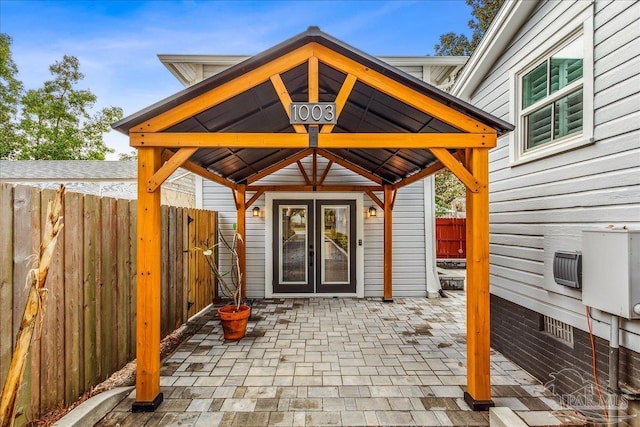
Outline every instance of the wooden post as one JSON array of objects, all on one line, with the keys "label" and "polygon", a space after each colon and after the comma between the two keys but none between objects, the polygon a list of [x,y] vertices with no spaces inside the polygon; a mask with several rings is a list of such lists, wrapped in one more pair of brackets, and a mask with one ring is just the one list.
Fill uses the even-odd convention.
[{"label": "wooden post", "polygon": [[393,302],[392,289],[392,281],[393,265],[392,248],[393,244],[392,231],[393,222],[392,217],[393,189],[391,185],[384,185],[384,238],[384,259],[383,264],[384,268],[383,295],[383,301],[388,302]]},{"label": "wooden post", "polygon": [[491,399],[490,380],[490,304],[489,281],[489,203],[488,180],[488,149],[478,148],[471,150],[466,160],[466,167],[479,183],[479,191],[475,193],[467,189],[466,197],[467,221],[467,236],[466,240],[467,250],[467,317],[467,389],[464,395],[465,400],[473,410],[485,411],[494,404]]},{"label": "wooden post", "polygon": [[237,214],[237,231],[241,239],[238,239],[238,243],[237,247],[240,270],[242,274],[241,281],[241,298],[246,298],[246,218],[246,185],[238,185],[236,192]]},{"label": "wooden post", "polygon": [[153,192],[147,192],[148,182],[161,165],[161,149],[152,147],[139,147],[138,152],[137,259],[137,292],[136,301],[137,315],[136,324],[137,328],[136,347],[137,366],[136,379],[136,400],[131,408],[133,412],[154,412],[162,401],[164,396],[160,392],[160,344],[161,242],[160,187],[156,188]]}]

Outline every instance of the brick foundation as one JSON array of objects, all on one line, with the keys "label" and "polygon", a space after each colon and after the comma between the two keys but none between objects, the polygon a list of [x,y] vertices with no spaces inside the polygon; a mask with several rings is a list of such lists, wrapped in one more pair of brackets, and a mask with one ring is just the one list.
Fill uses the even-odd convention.
[{"label": "brick foundation", "polygon": [[[491,346],[526,370],[544,384],[554,379],[550,375],[569,368],[574,369],[587,381],[593,381],[590,338],[587,332],[574,328],[573,333],[574,343],[572,347],[543,332],[543,316],[536,312],[491,294]],[[640,388],[640,354],[625,348],[620,348],[620,381],[628,384],[637,389]],[[608,383],[608,341],[595,337],[598,378],[601,386],[605,391]],[[578,375],[561,375],[554,380],[555,393],[561,395],[572,394],[585,385]],[[630,425],[640,425],[640,402],[629,402],[629,414],[636,414],[636,418]]]}]

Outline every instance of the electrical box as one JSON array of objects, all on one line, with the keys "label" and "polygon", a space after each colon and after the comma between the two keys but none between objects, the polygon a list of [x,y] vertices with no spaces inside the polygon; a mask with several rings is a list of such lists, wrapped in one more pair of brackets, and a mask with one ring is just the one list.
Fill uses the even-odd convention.
[{"label": "electrical box", "polygon": [[640,319],[640,264],[640,231],[605,229],[607,230],[589,230],[583,231],[582,290],[582,302],[586,305],[608,313],[628,319]]}]

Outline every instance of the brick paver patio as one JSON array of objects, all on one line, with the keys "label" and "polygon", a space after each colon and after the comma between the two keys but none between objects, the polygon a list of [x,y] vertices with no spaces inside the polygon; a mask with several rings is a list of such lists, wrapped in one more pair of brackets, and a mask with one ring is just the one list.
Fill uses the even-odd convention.
[{"label": "brick paver patio", "polygon": [[[440,299],[398,298],[392,303],[382,303],[380,299],[318,298],[255,301],[247,337],[238,342],[224,342],[219,323],[212,309],[204,315],[209,319],[203,328],[162,364],[161,388],[165,400],[155,413],[130,413],[135,391],[97,425],[143,426],[193,425],[198,426],[423,425],[430,426],[489,426],[488,412],[471,412],[462,397],[466,382],[465,351],[464,292],[449,292],[450,297]],[[564,410],[549,392],[524,371],[494,350],[491,365],[494,402],[497,406],[508,406],[531,425],[579,425],[572,411]]]}]

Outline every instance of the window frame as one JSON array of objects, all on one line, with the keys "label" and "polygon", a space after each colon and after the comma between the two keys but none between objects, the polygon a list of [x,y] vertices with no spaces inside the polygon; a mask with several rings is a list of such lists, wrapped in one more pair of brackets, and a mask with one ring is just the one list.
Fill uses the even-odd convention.
[{"label": "window frame", "polygon": [[[564,30],[556,33],[542,44],[531,50],[530,54],[520,62],[526,65],[510,72],[510,121],[516,125],[516,129],[511,136],[510,140],[509,161],[510,166],[515,166],[585,146],[593,143],[593,101],[594,97],[593,70],[593,18],[592,9],[588,8],[564,26]],[[582,78],[548,95],[526,108],[522,108],[524,91],[523,86],[523,79],[525,75],[544,63],[549,61],[553,55],[580,37],[583,37],[583,74]],[[550,141],[527,149],[527,132],[526,119],[529,114],[539,111],[578,90],[582,87],[583,106],[582,127],[582,132],[566,135]]]}]

